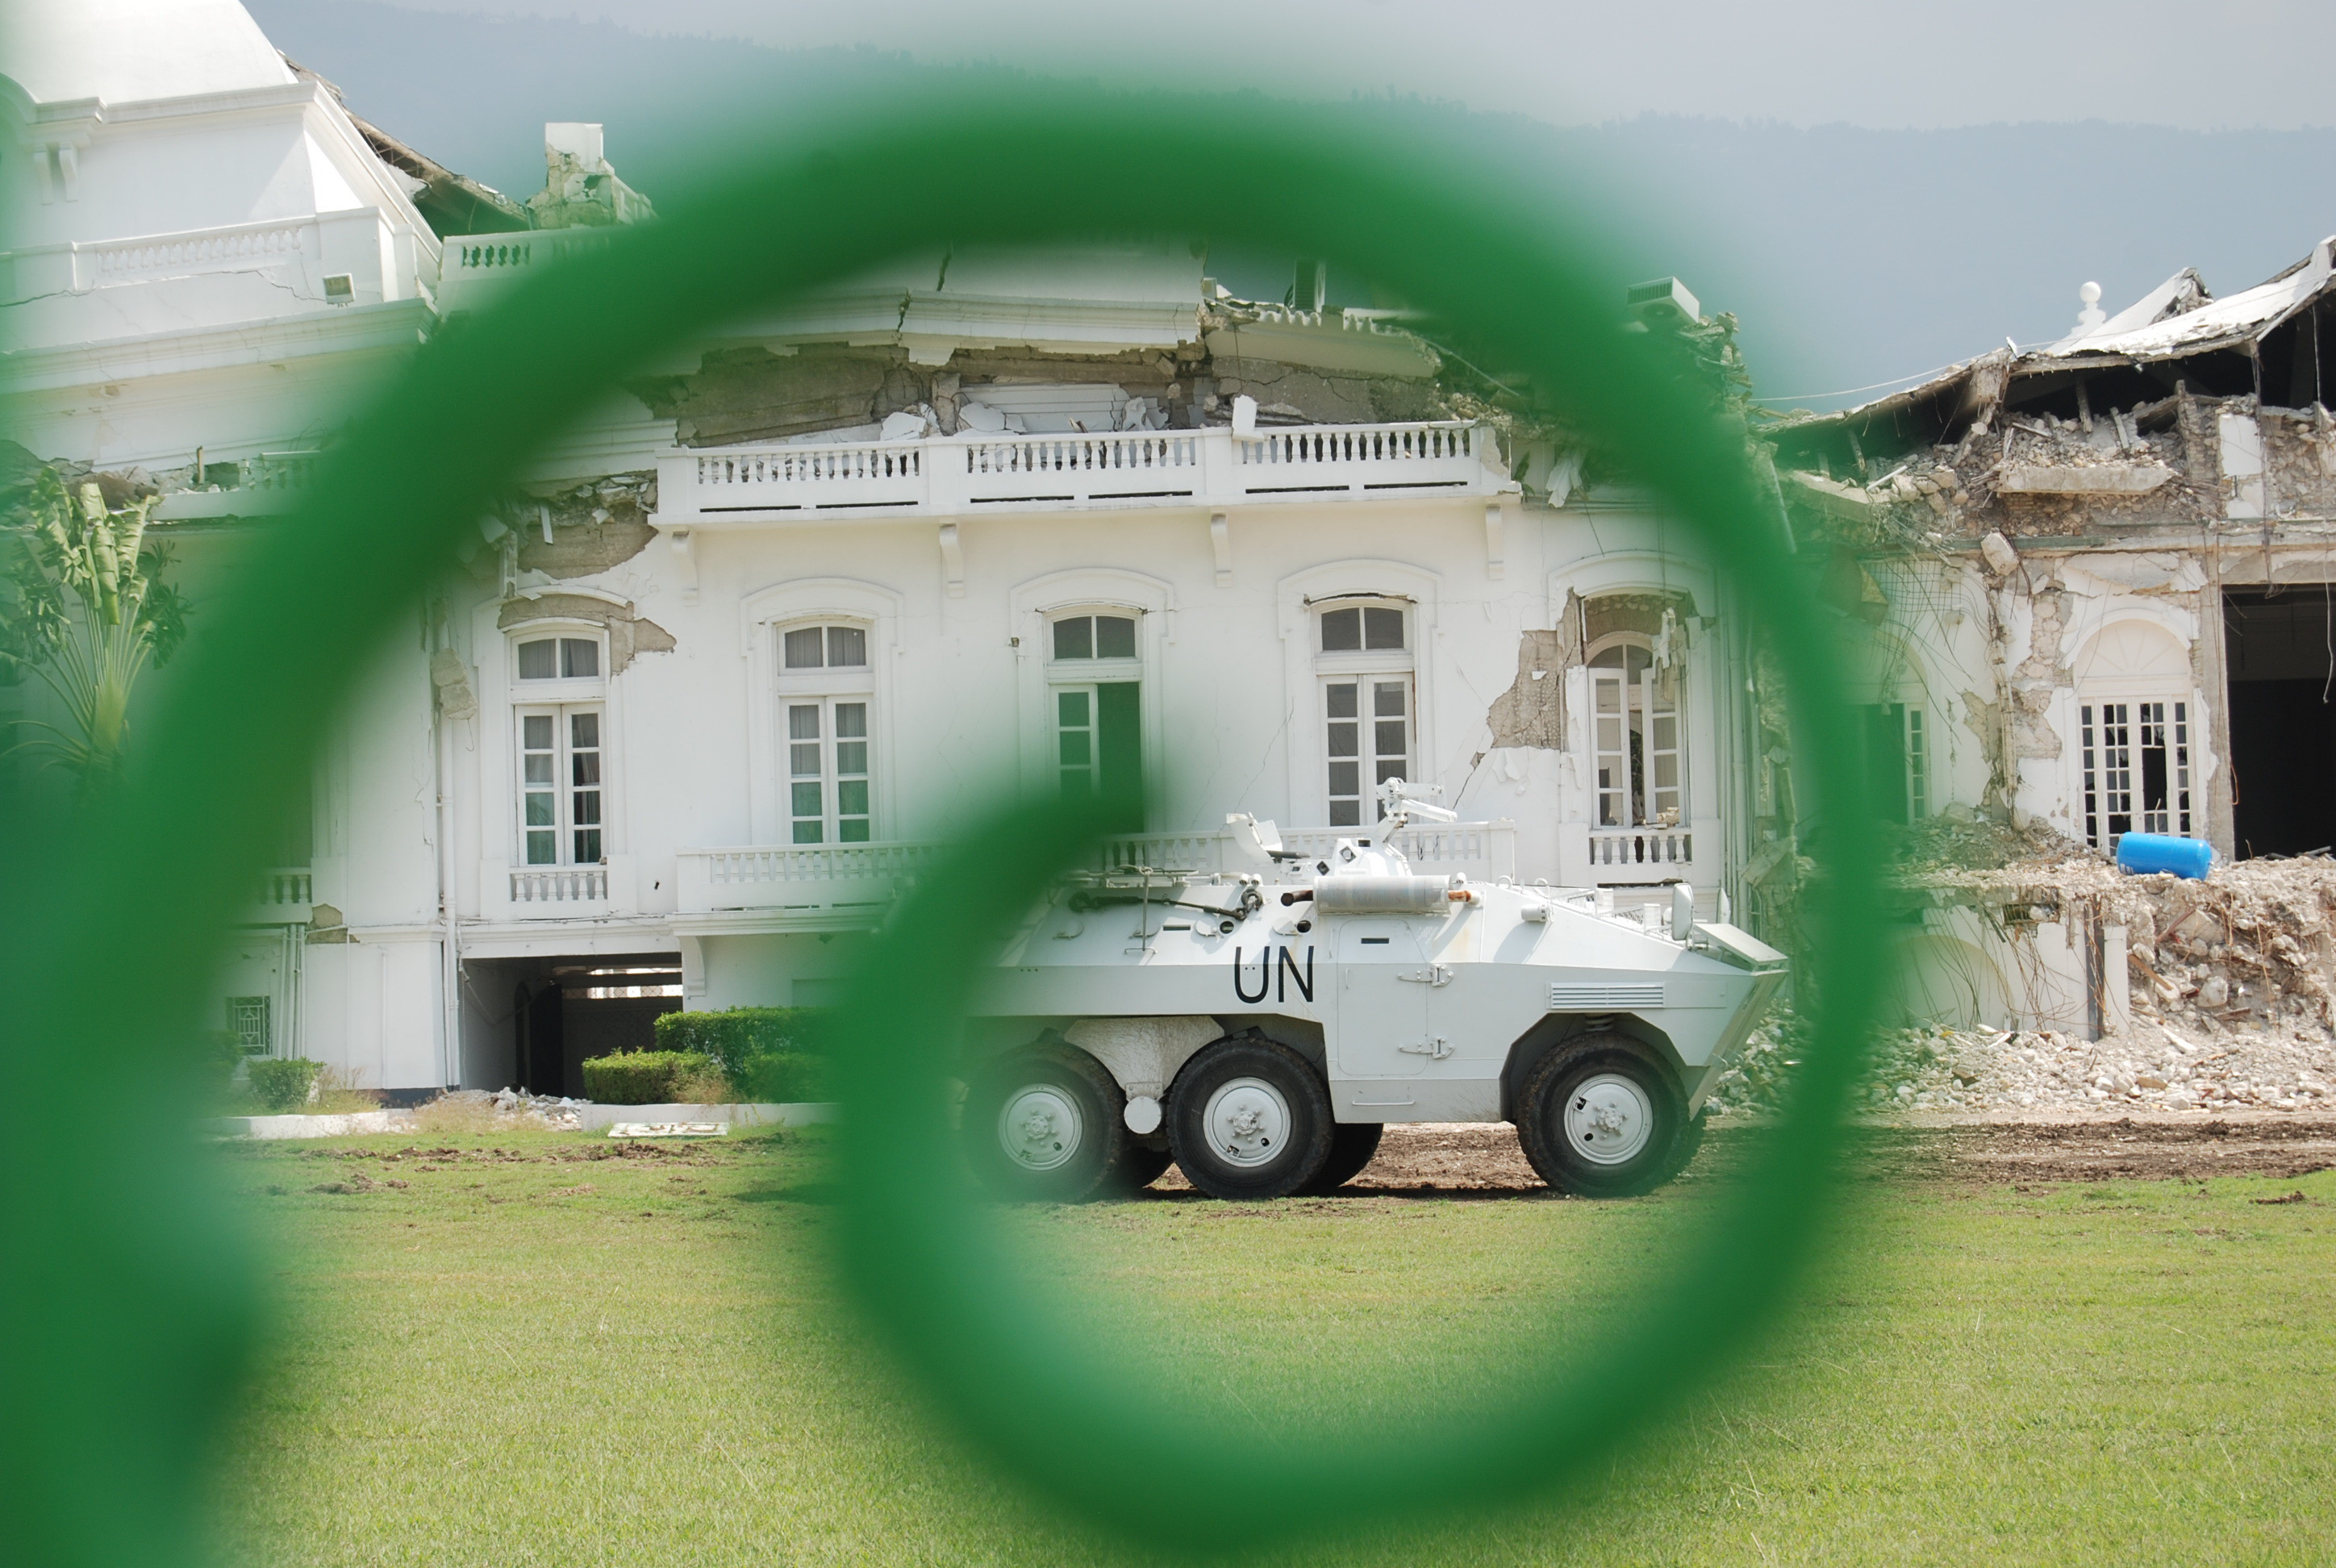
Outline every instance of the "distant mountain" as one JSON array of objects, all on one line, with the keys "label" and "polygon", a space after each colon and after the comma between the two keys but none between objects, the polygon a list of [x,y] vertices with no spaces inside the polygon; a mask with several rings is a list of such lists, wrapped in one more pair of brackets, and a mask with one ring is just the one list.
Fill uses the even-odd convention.
[{"label": "distant mountain", "polygon": [[[2113,311],[2185,265],[2198,267],[2218,294],[2262,281],[2336,229],[2336,130],[2199,131],[2094,122],[1895,131],[1650,117],[1586,129],[1409,100],[1366,104],[1398,124],[1477,141],[1514,169],[1517,200],[1554,204],[1584,190],[1632,225],[1618,240],[1620,272],[1679,275],[1709,309],[1736,311],[1763,395],[1775,397],[1903,378],[2002,343],[2057,338],[2074,322],[2080,283],[2098,279]],[[607,123],[608,154],[628,181],[651,195],[680,186],[723,155],[725,127],[814,115],[822,103],[881,91],[1019,79],[1002,66],[920,66],[905,54],[870,50],[783,51],[728,39],[649,37],[605,24],[469,18],[365,3],[245,0],[263,27],[295,59],[339,83],[356,112],[442,162],[523,199],[541,183],[540,125],[549,119]],[[1235,291],[1279,297],[1289,281],[1286,262],[1220,242],[1211,267]],[[978,125],[936,154],[1010,168],[1014,149],[984,144]],[[1368,291],[1334,271],[1334,296],[1360,300]]]}]

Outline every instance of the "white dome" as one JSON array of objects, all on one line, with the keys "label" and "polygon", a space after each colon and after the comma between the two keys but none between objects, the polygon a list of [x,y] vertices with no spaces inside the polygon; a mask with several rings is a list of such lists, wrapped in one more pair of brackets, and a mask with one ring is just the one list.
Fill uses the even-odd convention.
[{"label": "white dome", "polygon": [[96,98],[113,103],[286,84],[296,80],[239,0],[17,0],[0,26],[0,71],[39,103]]}]

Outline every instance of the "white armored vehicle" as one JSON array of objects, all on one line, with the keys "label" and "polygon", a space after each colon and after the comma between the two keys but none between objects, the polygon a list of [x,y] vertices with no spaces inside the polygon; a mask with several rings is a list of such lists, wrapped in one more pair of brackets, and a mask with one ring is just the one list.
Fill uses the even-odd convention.
[{"label": "white armored vehicle", "polygon": [[1703,1098],[1785,978],[1785,958],[1732,925],[1697,921],[1691,889],[1675,885],[1669,908],[1620,916],[1594,892],[1417,874],[1387,842],[1412,819],[1453,820],[1399,781],[1382,787],[1383,821],[1319,860],[1285,852],[1271,823],[1228,818],[1255,871],[1204,873],[1144,868],[1070,876],[1014,931],[968,1021],[969,1086],[963,1124],[975,1164],[1004,1193],[1066,1201],[1149,1183],[1173,1161],[1198,1189],[1222,1198],[1265,1198],[1329,1191],[1363,1170],[1388,1122],[1514,1122],[1528,1160],[1550,1186],[1587,1196],[1641,1193],[1682,1169],[1701,1139]]}]

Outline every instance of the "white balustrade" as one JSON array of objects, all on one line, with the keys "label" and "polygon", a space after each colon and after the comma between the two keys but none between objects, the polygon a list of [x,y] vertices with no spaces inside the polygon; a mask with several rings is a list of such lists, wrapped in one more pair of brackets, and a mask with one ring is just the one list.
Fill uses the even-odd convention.
[{"label": "white balustrade", "polygon": [[1630,829],[1593,829],[1589,835],[1590,859],[1594,868],[1637,867],[1686,868],[1693,859],[1692,833],[1685,828],[1646,827]]},{"label": "white balustrade", "polygon": [[698,455],[694,462],[700,511],[715,512],[919,503],[924,495],[924,443],[915,443],[795,446],[753,452]]},{"label": "white balustrade", "polygon": [[100,287],[158,278],[234,270],[299,260],[314,249],[315,225],[306,222],[237,226],[220,229],[99,244],[82,250]]},{"label": "white balustrade", "polygon": [[[931,842],[891,842],[822,846],[755,846],[683,850],[676,856],[677,907],[682,915],[757,911],[813,924],[866,923],[892,901],[902,883],[930,867],[947,847]],[[1108,872],[1136,867],[1210,874],[1259,870],[1224,831],[1111,835],[1099,847],[1088,869]],[[1394,842],[1412,856],[1415,869],[1428,874],[1457,872],[1486,880],[1514,873],[1514,824],[1503,820],[1406,829]],[[1285,845],[1311,858],[1326,857],[1340,837],[1373,837],[1371,830],[1330,828],[1285,832]]]},{"label": "white balustrade", "polygon": [[1297,426],[1265,430],[1234,440],[1238,460],[1243,466],[1407,465],[1473,459],[1485,427],[1467,423],[1338,426]]},{"label": "white balustrade", "polygon": [[676,907],[684,914],[739,911],[764,911],[803,917],[863,919],[891,903],[900,884],[932,862],[945,847],[936,843],[899,841],[852,844],[762,846],[683,850],[676,854]]},{"label": "white balustrade", "polygon": [[660,522],[679,526],[698,520],[854,511],[955,516],[1006,507],[1239,505],[1311,498],[1326,492],[1367,492],[1429,490],[1494,495],[1509,485],[1490,428],[1458,421],[1428,424],[1287,427],[1239,437],[1224,427],[1189,431],[929,437],[903,442],[792,443],[715,449],[676,449],[659,456]]},{"label": "white balustrade", "polygon": [[1232,841],[1222,833],[1173,834],[1123,834],[1106,838],[1095,858],[1093,869],[1106,872],[1142,868],[1208,873],[1234,869]]},{"label": "white balustrade", "polygon": [[447,244],[442,275],[448,283],[466,283],[508,276],[571,253],[604,248],[614,237],[605,229],[578,228],[463,237]]},{"label": "white balustrade", "polygon": [[603,865],[559,867],[511,867],[509,872],[510,899],[513,905],[560,905],[601,901],[608,898],[608,872]]},{"label": "white balustrade", "polygon": [[1187,494],[1201,465],[1200,433],[1192,433],[1046,435],[1027,435],[973,442],[965,446],[967,472],[976,480],[991,476],[1105,475],[1184,483]]},{"label": "white balustrade", "polygon": [[261,872],[254,902],[264,908],[278,908],[291,906],[307,906],[313,903],[313,883],[311,872],[306,868],[277,868]]}]

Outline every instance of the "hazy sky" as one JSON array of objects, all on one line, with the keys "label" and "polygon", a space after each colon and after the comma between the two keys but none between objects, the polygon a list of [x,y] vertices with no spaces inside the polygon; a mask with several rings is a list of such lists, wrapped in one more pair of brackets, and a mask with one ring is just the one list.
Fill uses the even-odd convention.
[{"label": "hazy sky", "polygon": [[[1761,391],[1796,402],[1843,402],[2003,343],[2049,341],[2069,329],[2087,278],[2118,309],[2182,267],[2198,267],[2218,295],[2262,281],[2336,229],[2335,94],[2267,92],[2268,75],[2336,55],[2336,24],[2317,15],[2244,26],[2141,0],[2120,34],[2171,41],[2120,60],[2077,47],[2098,8],[2031,0],[2025,16],[1975,0],[1946,28],[1869,6],[1856,29],[1828,30],[1825,0],[1800,0],[1798,30],[1702,31],[1676,18],[1718,9],[1682,0],[1658,50],[1628,24],[1503,0],[1450,0],[1433,15],[1358,0],[1338,11],[1281,0],[1245,0],[1239,27],[1218,0],[1189,0],[1173,27],[1135,25],[1136,6],[1024,6],[897,0],[883,8],[695,0],[244,0],[277,44],[342,85],[356,111],[449,165],[523,197],[543,180],[541,126],[549,120],[601,121],[618,170],[661,201],[702,176],[740,124],[793,110],[817,122],[828,100],[919,93],[930,83],[1013,89],[997,64],[1074,75],[1104,61],[1149,60],[1145,79],[1209,95],[1240,88],[1417,93],[1376,109],[1390,127],[1484,150],[1521,202],[1564,202],[1607,221],[1620,281],[1678,273],[1711,310],[1737,312]],[[1289,284],[1290,258],[1243,253],[1231,236],[1211,236],[1210,268],[1232,288],[1276,298]],[[2328,125],[2303,129],[2213,129],[2281,102],[2309,103]],[[1011,162],[973,123],[943,155]],[[1368,282],[1332,267],[1333,298],[1368,301]],[[1604,97],[1567,106],[1559,80],[1598,83]],[[1138,125],[1130,146],[1147,147],[1173,128]],[[2048,71],[2040,62],[2074,54],[2088,63]]]},{"label": "hazy sky", "polygon": [[1952,5],[1910,5],[1889,0],[1669,0],[1660,5],[1621,0],[1181,0],[1172,5],[1096,4],[1096,0],[886,0],[881,4],[800,0],[403,0],[413,7],[481,15],[598,19],[647,32],[740,37],[779,47],[870,44],[933,63],[983,62],[1210,89],[1254,87],[1299,95],[1389,89],[1569,124],[1650,112],[1894,128],[2094,119],[2206,129],[2336,124],[2328,62],[2336,58],[2336,3],[2313,0],[1970,0]]}]

